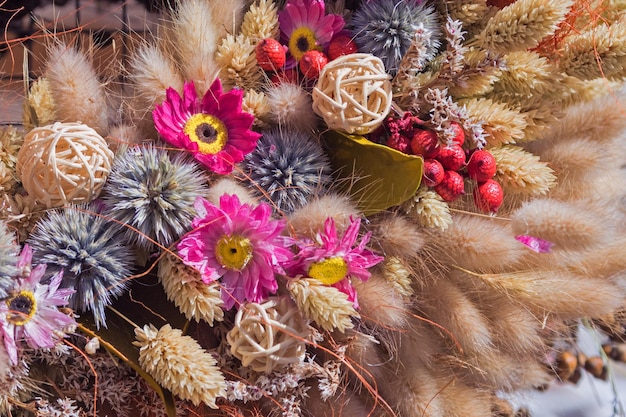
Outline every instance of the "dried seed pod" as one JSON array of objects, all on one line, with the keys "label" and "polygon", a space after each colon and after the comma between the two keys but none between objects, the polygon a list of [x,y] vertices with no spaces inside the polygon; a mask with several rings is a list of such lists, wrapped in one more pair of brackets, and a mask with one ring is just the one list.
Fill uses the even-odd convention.
[{"label": "dried seed pod", "polygon": [[586,359],[584,366],[585,370],[595,377],[602,379],[604,372],[605,364],[603,360],[600,356],[593,356]]},{"label": "dried seed pod", "polygon": [[563,351],[558,354],[556,361],[556,371],[557,375],[562,381],[566,381],[573,375],[575,371],[578,366],[578,360],[576,356],[573,352],[569,351]]}]

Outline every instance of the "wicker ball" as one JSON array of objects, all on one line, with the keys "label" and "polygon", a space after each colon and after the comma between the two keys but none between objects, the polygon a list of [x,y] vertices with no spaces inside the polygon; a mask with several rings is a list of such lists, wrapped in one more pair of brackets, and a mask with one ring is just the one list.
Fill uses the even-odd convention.
[{"label": "wicker ball", "polygon": [[391,108],[392,102],[392,95],[390,77],[385,71],[383,62],[378,58],[370,54],[358,53],[342,56],[328,63],[322,70],[312,94],[314,111],[323,118],[329,128],[355,134],[366,134],[374,130],[381,125]]},{"label": "wicker ball", "polygon": [[227,337],[231,352],[234,356],[241,360],[243,365],[259,372],[269,373],[275,370],[283,369],[291,364],[300,362],[304,357],[306,346],[306,339],[309,334],[309,326],[295,305],[287,298],[273,298],[262,304],[250,303],[243,305],[236,315],[234,327],[228,332]]},{"label": "wicker ball", "polygon": [[109,173],[114,154],[108,147],[106,141],[94,129],[79,123],[65,123],[57,122],[51,125],[34,128],[26,136],[17,158],[17,173],[21,180],[25,190],[33,197],[50,208],[72,203],[86,203],[98,197]]}]

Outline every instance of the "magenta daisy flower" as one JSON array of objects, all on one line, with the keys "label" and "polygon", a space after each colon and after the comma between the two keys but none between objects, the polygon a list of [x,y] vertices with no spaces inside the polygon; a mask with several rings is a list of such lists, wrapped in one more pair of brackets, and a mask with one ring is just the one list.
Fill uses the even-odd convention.
[{"label": "magenta daisy flower", "polygon": [[255,116],[242,111],[243,91],[238,89],[223,94],[220,80],[216,79],[200,101],[197,96],[193,81],[185,83],[182,98],[174,88],[168,88],[166,92],[166,100],[153,111],[155,127],[164,140],[177,147],[190,151],[198,161],[215,173],[224,175],[232,172],[234,165],[242,161],[246,155],[255,149],[260,134],[250,130]]},{"label": "magenta daisy flower", "polygon": [[203,280],[206,284],[220,279],[222,296],[226,309],[230,309],[236,303],[247,301],[258,303],[263,301],[277,290],[276,273],[285,274],[282,265],[291,260],[292,254],[287,248],[291,242],[289,238],[280,235],[285,225],[284,221],[271,219],[271,206],[264,203],[254,206],[247,204],[241,204],[237,195],[221,195],[219,208],[200,196],[194,206],[199,216],[192,223],[193,230],[185,235],[178,244],[178,252],[185,264],[195,267],[201,274]]},{"label": "magenta daisy flower", "polygon": [[365,248],[371,236],[371,232],[364,235],[359,244],[355,246],[358,236],[360,225],[360,218],[352,219],[343,236],[339,239],[333,218],[329,218],[325,221],[324,230],[316,235],[315,241],[309,240],[302,240],[296,243],[300,248],[300,252],[294,257],[290,270],[292,276],[302,275],[317,279],[323,283],[334,287],[348,295],[348,299],[353,302],[354,307],[358,308],[357,293],[351,283],[351,278],[357,278],[365,282],[370,276],[369,268],[383,261],[383,257],[375,254]]},{"label": "magenta daisy flower", "polygon": [[313,50],[322,50],[326,48],[334,35],[341,30],[345,24],[343,17],[335,14],[325,14],[325,4],[323,0],[289,0],[282,11],[278,12],[278,17],[281,34],[280,41],[288,47],[289,53],[285,68],[293,68],[306,52]]},{"label": "magenta daisy flower", "polygon": [[28,346],[35,349],[44,348],[53,348],[58,341],[58,337],[55,332],[76,324],[74,318],[59,311],[58,307],[67,305],[69,296],[75,291],[68,289],[58,289],[62,278],[61,274],[54,275],[46,285],[40,282],[45,273],[46,265],[41,264],[31,269],[32,249],[26,244],[21,253],[18,267],[22,273],[10,295],[0,305],[0,325],[5,347],[13,364],[17,364],[17,343],[24,340]]}]

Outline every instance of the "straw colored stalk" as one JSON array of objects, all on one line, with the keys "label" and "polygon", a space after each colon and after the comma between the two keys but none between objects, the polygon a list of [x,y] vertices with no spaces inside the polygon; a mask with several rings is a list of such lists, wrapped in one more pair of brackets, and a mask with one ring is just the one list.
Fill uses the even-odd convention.
[{"label": "straw colored stalk", "polygon": [[241,27],[241,34],[251,39],[255,44],[260,40],[268,38],[278,39],[279,31],[277,8],[273,1],[269,0],[258,0],[250,6],[249,10],[245,13]]},{"label": "straw colored stalk", "polygon": [[493,90],[495,82],[500,78],[502,71],[499,64],[489,57],[486,51],[482,50],[470,50],[465,52],[464,56],[465,66],[461,72],[454,77],[454,82],[448,85],[450,95],[457,98],[481,96],[489,93]]},{"label": "straw colored stalk", "polygon": [[485,28],[477,37],[479,44],[484,48],[499,53],[503,53],[526,50],[535,47],[544,38],[552,34],[570,10],[575,1],[571,0],[518,0],[497,12],[488,22]]},{"label": "straw colored stalk", "polygon": [[24,126],[26,130],[30,130],[35,127],[47,125],[53,123],[56,119],[54,98],[48,81],[46,77],[42,77],[32,82],[26,99],[24,102]]},{"label": "straw colored stalk", "polygon": [[508,272],[495,274],[483,273],[476,273],[468,270],[462,269],[468,277],[479,279],[493,288],[505,294],[512,299],[525,305],[539,312],[549,313],[553,316],[563,320],[574,319],[582,317],[598,317],[611,312],[620,307],[623,303],[624,294],[616,284],[606,280],[593,280],[588,276],[557,269],[542,269]]},{"label": "straw colored stalk", "polygon": [[258,88],[262,80],[262,73],[257,63],[255,53],[255,44],[246,36],[241,34],[236,36],[229,34],[222,39],[217,49],[216,56],[216,63],[221,69],[219,75],[225,89],[230,89],[236,86],[245,90]]},{"label": "straw colored stalk", "polygon": [[626,19],[623,15],[620,20],[609,26],[603,24],[595,25],[590,29],[578,35],[569,36],[566,40],[563,56],[560,61],[560,68],[567,74],[586,80],[604,77],[610,79],[618,79],[626,76]]},{"label": "straw colored stalk", "polygon": [[486,139],[489,146],[495,147],[503,144],[514,143],[524,138],[524,130],[527,126],[527,122],[525,116],[517,110],[506,105],[487,98],[474,98],[476,99],[463,100],[459,103],[464,105],[470,118],[474,120],[479,120],[483,122],[483,128],[488,134]]},{"label": "straw colored stalk", "polygon": [[490,149],[490,150],[496,161],[497,171],[494,179],[501,184],[507,196],[511,194],[518,194],[526,196],[536,196],[545,195],[555,185],[556,179],[554,172],[549,166],[547,162],[540,161],[539,157],[527,151],[520,147],[512,145],[507,145]]},{"label": "straw colored stalk", "polygon": [[553,64],[549,62],[547,58],[541,56],[535,52],[529,51],[516,51],[505,55],[504,60],[506,64],[502,71],[500,79],[494,84],[494,96],[503,95],[520,95],[524,97],[528,97],[534,94],[543,94],[552,93],[562,78],[557,71]]},{"label": "straw colored stalk", "polygon": [[448,204],[434,191],[426,187],[420,187],[417,192],[416,195],[403,204],[403,208],[407,215],[411,217],[421,226],[434,229],[443,230],[447,229],[452,223],[452,218]]},{"label": "straw colored stalk", "polygon": [[446,12],[452,20],[458,20],[462,22],[464,28],[476,23],[480,22],[489,11],[489,7],[486,0],[447,0],[440,3],[439,8],[442,12]]},{"label": "straw colored stalk", "polygon": [[108,106],[104,87],[100,82],[92,65],[84,53],[63,43],[58,43],[50,48],[45,74],[55,103],[55,113],[57,121],[68,122],[81,122],[91,127],[101,135],[106,135],[108,124]]}]

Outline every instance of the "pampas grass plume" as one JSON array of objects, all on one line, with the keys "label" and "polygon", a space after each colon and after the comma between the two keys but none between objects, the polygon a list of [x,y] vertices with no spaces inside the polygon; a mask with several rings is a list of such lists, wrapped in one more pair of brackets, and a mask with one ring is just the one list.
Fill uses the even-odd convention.
[{"label": "pampas grass plume", "polygon": [[363,321],[367,323],[375,334],[384,329],[392,330],[404,328],[407,324],[407,315],[410,307],[406,304],[402,295],[396,292],[394,285],[385,278],[381,271],[373,271],[371,276],[367,281],[353,280],[353,285],[357,291],[359,303],[359,312]]},{"label": "pampas grass plume", "polygon": [[159,384],[184,400],[189,400],[196,406],[203,403],[212,408],[217,410],[216,399],[226,395],[226,388],[225,379],[218,367],[215,358],[204,350],[192,337],[183,335],[181,330],[173,329],[168,323],[158,330],[152,324],[135,329],[136,341],[132,343],[140,348],[139,363],[142,369],[151,375]]},{"label": "pampas grass plume", "polygon": [[84,53],[62,42],[51,47],[49,51],[48,64],[45,71],[54,100],[56,104],[55,109],[56,120],[64,122],[81,122],[91,127],[104,137],[107,133],[108,119],[108,107],[104,89],[93,67]]},{"label": "pampas grass plume", "polygon": [[274,122],[281,126],[286,126],[295,129],[301,130],[309,133],[314,130],[318,122],[317,116],[312,109],[312,101],[311,97],[303,88],[296,84],[287,82],[283,82],[268,89],[267,96],[267,102],[271,110],[271,114]]},{"label": "pampas grass plume", "polygon": [[373,231],[373,239],[372,243],[380,246],[382,252],[387,256],[392,256],[411,259],[418,256],[425,243],[426,235],[420,230],[416,224],[404,216],[393,214],[387,214],[378,218],[373,222],[374,226]]},{"label": "pampas grass plume", "polygon": [[310,200],[308,204],[292,213],[289,217],[289,227],[299,236],[314,238],[317,233],[323,229],[325,220],[330,217],[334,219],[337,232],[339,235],[350,225],[350,217],[356,217],[360,213],[348,197],[334,194],[326,194],[326,195]]},{"label": "pampas grass plume", "polygon": [[224,177],[212,184],[207,192],[206,199],[218,207],[220,203],[220,197],[225,194],[237,196],[242,204],[249,204],[254,206],[258,204],[258,200],[254,197],[246,187],[234,179],[226,177]]}]

